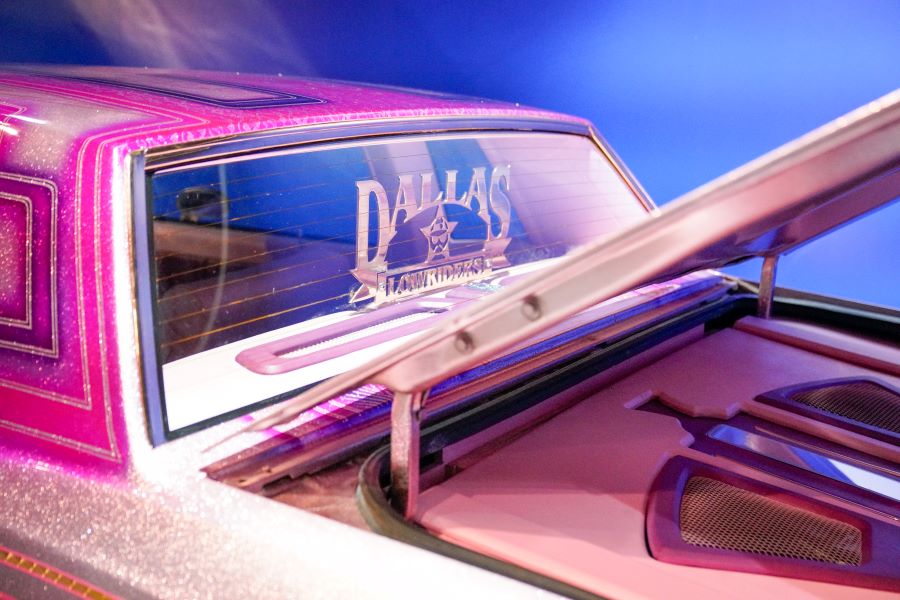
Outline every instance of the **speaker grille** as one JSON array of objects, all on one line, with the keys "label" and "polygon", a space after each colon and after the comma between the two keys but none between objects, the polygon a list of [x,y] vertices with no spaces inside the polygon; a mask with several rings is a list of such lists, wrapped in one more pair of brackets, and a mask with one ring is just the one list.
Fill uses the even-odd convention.
[{"label": "speaker grille", "polygon": [[826,412],[888,431],[900,434],[900,396],[891,390],[870,382],[858,381],[832,385],[795,393],[790,396],[791,400]]},{"label": "speaker grille", "polygon": [[838,564],[860,565],[862,552],[862,534],[858,528],[707,477],[694,476],[688,480],[682,497],[679,519],[682,539],[691,545],[772,556],[801,559]]}]

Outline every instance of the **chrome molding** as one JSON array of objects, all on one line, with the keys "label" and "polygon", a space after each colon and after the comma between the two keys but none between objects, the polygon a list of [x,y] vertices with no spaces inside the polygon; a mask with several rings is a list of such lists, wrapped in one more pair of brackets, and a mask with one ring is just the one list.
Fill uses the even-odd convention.
[{"label": "chrome molding", "polygon": [[415,515],[420,487],[420,426],[421,412],[429,391],[418,391],[411,393],[395,393],[392,406],[391,419],[390,471],[391,475],[392,496],[404,518],[412,519]]},{"label": "chrome molding", "polygon": [[721,424],[711,429],[706,435],[711,438],[783,463],[791,465],[839,482],[848,484],[900,502],[900,481],[895,478],[872,471],[803,447],[745,431],[729,425]]},{"label": "chrome molding", "polygon": [[769,319],[771,316],[775,292],[775,282],[777,270],[778,255],[765,257],[763,262],[758,293],[758,299],[757,316],[764,319]]},{"label": "chrome molding", "polygon": [[150,441],[155,446],[165,442],[166,436],[161,368],[158,363],[154,313],[155,299],[155,278],[151,256],[151,225],[147,200],[147,183],[145,174],[146,156],[142,153],[135,153],[130,156],[132,177],[131,190],[133,205],[133,243],[134,277],[133,288],[136,293],[135,310],[141,383],[143,388]]},{"label": "chrome molding", "polygon": [[332,142],[391,135],[477,131],[520,131],[574,134],[590,138],[612,165],[648,212],[655,210],[656,206],[634,176],[595,128],[584,123],[542,119],[454,116],[351,121],[288,127],[282,129],[244,133],[212,139],[150,149],[147,154],[147,170],[157,170],[198,162],[237,156],[261,150],[271,150],[312,143]]},{"label": "chrome molding", "polygon": [[450,117],[440,118],[423,117],[358,121],[344,121],[245,133],[169,146],[149,150],[147,156],[147,169],[155,170],[191,163],[241,155],[262,150],[274,150],[303,144],[353,140],[362,138],[414,133],[419,134],[474,131],[536,131],[566,133],[591,136],[591,129],[586,125],[564,121],[492,118]]}]

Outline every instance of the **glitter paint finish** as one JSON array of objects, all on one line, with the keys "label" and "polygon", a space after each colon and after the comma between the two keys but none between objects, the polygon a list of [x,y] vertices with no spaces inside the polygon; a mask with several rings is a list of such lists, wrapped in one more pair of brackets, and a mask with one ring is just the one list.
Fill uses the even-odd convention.
[{"label": "glitter paint finish", "polygon": [[[109,593],[129,597],[210,598],[383,598],[414,597],[426,589],[433,598],[453,598],[477,588],[493,597],[527,596],[546,597],[527,586],[410,546],[229,487],[190,473],[182,452],[165,452],[162,458],[170,464],[145,478],[135,476],[116,482],[73,477],[57,469],[42,473],[27,465],[4,462],[0,471],[0,518],[4,524],[3,541],[10,550],[34,556],[60,570],[76,575]],[[188,451],[179,441],[169,445]],[[441,580],[440,589],[433,587],[434,580]]]},{"label": "glitter paint finish", "polygon": [[0,70],[0,206],[5,224],[0,230],[0,275],[21,284],[0,289],[0,544],[15,555],[26,556],[113,595],[128,597],[408,597],[428,588],[430,597],[457,597],[474,589],[491,596],[544,596],[523,584],[207,480],[199,470],[228,449],[204,454],[202,450],[242,423],[234,421],[153,449],[148,440],[135,317],[131,222],[132,153],[239,134],[331,123],[455,118],[542,119],[588,127],[584,121],[544,111],[494,102],[378,87],[280,77],[126,69],[41,67]]}]

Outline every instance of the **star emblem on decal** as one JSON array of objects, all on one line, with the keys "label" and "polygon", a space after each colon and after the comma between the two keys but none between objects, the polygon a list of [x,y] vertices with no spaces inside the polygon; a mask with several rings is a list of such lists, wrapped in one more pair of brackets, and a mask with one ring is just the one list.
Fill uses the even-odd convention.
[{"label": "star emblem on decal", "polygon": [[443,206],[438,206],[434,219],[431,224],[420,229],[428,242],[428,253],[426,261],[428,264],[437,258],[449,258],[449,247],[450,235],[457,225],[455,222],[449,222],[446,217]]}]

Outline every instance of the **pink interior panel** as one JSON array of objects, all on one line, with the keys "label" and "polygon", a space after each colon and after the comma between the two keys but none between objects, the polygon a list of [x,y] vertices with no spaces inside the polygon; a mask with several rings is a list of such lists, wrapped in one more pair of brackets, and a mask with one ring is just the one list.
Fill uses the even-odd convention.
[{"label": "pink interior panel", "polygon": [[[900,416],[900,389],[889,385],[882,380],[865,378],[857,379],[834,379],[798,385],[771,391],[755,399],[759,403],[769,405],[812,419],[820,423],[835,425],[836,429],[859,433],[864,437],[885,442],[888,447],[896,447],[900,451],[900,433],[895,426],[894,420]],[[829,392],[832,394],[850,398],[850,402],[842,404],[848,412],[839,414],[828,410],[825,406],[819,407],[800,401],[805,394]],[[878,394],[878,396],[867,396],[867,394]],[[894,398],[892,402],[887,398]]]},{"label": "pink interior panel", "polygon": [[[673,417],[631,409],[654,396],[689,415],[727,418],[742,410],[757,408],[752,398],[766,391],[801,382],[867,375],[897,385],[897,378],[740,331],[724,330],[691,344],[600,391],[450,479],[423,492],[418,517],[420,523],[444,539],[501,558],[593,592],[612,598],[780,597],[797,598],[889,598],[890,593],[821,582],[668,564],[651,558],[645,543],[645,511],[653,483],[664,463],[677,454],[805,496],[822,503],[841,506],[837,499],[718,456],[711,456],[689,448],[692,438]],[[794,425],[789,415],[783,424]],[[779,417],[784,411],[770,410]]]},{"label": "pink interior panel", "polygon": [[[439,311],[414,301],[385,308],[376,313],[367,313],[309,331],[273,341],[242,351],[236,357],[237,362],[248,369],[261,374],[277,374],[311,366],[317,363],[417,332],[436,323],[448,315],[446,307]],[[431,314],[422,321],[397,325],[362,337],[349,338],[344,341],[340,340],[356,332],[387,325],[410,316]],[[289,354],[309,348],[309,353],[294,357]],[[331,345],[322,345],[335,340],[340,341]]]},{"label": "pink interior panel", "polygon": [[833,330],[800,322],[752,317],[745,317],[735,324],[736,329],[835,358],[900,377],[900,347],[894,346],[854,337],[848,334]]}]

